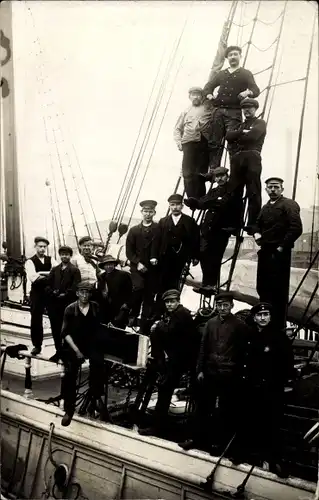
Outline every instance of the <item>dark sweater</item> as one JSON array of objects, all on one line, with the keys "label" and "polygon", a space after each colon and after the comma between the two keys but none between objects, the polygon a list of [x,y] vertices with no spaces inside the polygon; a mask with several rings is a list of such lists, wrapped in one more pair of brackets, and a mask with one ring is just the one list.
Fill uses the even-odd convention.
[{"label": "dark sweater", "polygon": [[201,343],[197,366],[197,373],[203,372],[209,375],[216,375],[220,373],[229,373],[233,374],[240,373],[246,345],[248,328],[245,324],[235,316],[231,314],[222,320],[218,315],[207,322],[202,338]]},{"label": "dark sweater", "polygon": [[100,322],[98,305],[94,302],[90,302],[90,306],[86,316],[79,310],[78,300],[69,305],[65,310],[64,315],[61,335],[64,340],[66,336],[70,335],[73,341],[83,354],[85,355],[89,352],[91,345],[96,339],[98,334]]},{"label": "dark sweater", "polygon": [[243,99],[238,98],[238,94],[248,89],[252,91],[252,95],[250,97],[254,98],[259,96],[260,90],[256,84],[253,74],[248,70],[240,67],[232,73],[227,69],[221,71],[209,82],[204,86],[204,95],[213,94],[214,89],[219,86],[218,96],[212,102],[215,107],[240,108],[240,101]]},{"label": "dark sweater", "polygon": [[261,248],[270,249],[281,247],[285,249],[290,249],[294,247],[295,241],[299,238],[302,233],[302,222],[300,216],[300,207],[295,201],[281,196],[275,203],[267,202],[262,208],[257,220],[257,232],[261,234],[261,240],[260,242]]},{"label": "dark sweater", "polygon": [[[253,117],[245,120],[241,126],[235,130],[231,130],[226,133],[226,139],[229,143],[233,143],[235,147],[234,148],[234,153],[245,151],[256,151],[261,152],[263,144],[265,139],[266,133],[266,123],[264,120]],[[243,130],[248,130],[248,133],[243,133]]]}]

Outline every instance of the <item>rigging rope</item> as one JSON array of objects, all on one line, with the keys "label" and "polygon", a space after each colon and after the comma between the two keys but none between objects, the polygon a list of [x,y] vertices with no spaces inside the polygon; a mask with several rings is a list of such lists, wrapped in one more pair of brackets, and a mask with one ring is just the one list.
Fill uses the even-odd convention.
[{"label": "rigging rope", "polygon": [[261,4],[261,0],[259,0],[256,11],[255,16],[255,17],[253,20],[253,24],[249,39],[247,43],[248,46],[247,49],[243,62],[243,66],[244,68],[247,61],[250,46],[255,29],[257,21],[260,8]]}]

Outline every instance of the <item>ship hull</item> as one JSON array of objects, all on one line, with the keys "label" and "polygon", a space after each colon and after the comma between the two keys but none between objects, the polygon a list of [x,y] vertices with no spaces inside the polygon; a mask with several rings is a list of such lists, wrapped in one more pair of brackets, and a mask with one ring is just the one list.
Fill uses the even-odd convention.
[{"label": "ship hull", "polygon": [[[2,472],[3,480],[19,486],[24,498],[40,498],[55,469],[48,460],[48,437],[50,429],[50,422],[54,424],[52,447],[54,459],[72,468],[71,482],[79,483],[83,495],[91,500],[103,498],[157,499],[162,498],[166,500],[185,499],[223,498],[218,494],[207,495],[200,486],[214,466],[217,459],[204,452],[196,451],[184,452],[174,443],[155,438],[141,436],[135,432],[113,425],[101,423],[75,416],[69,428],[63,428],[60,424],[62,412],[58,407],[49,406],[35,400],[29,400],[4,390],[1,394],[2,446],[3,467]],[[281,480],[272,474],[257,468],[246,486],[247,498],[262,500],[299,500],[303,498],[312,498],[315,490],[315,484],[295,479]],[[243,480],[249,468],[246,464],[235,468],[228,460],[223,460],[216,473],[214,489],[221,491],[234,491]],[[14,471],[13,461],[17,463]]]}]

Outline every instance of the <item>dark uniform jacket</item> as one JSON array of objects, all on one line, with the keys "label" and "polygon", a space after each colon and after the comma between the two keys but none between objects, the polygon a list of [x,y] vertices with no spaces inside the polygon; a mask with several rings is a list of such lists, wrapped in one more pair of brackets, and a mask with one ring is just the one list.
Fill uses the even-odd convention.
[{"label": "dark uniform jacket", "polygon": [[151,343],[152,355],[159,364],[163,365],[166,353],[168,357],[167,361],[169,370],[178,371],[182,370],[187,371],[193,367],[197,356],[198,348],[198,334],[193,320],[190,311],[181,305],[179,305],[176,310],[171,313],[166,315],[165,319],[159,322],[154,330],[151,334]]},{"label": "dark uniform jacket", "polygon": [[157,258],[175,252],[184,257],[182,258],[187,258],[199,260],[199,244],[200,234],[199,227],[194,220],[194,219],[187,215],[182,213],[179,221],[175,226],[171,215],[160,219],[158,226],[158,232],[156,242]]},{"label": "dark uniform jacket", "polygon": [[[229,130],[226,134],[226,140],[231,143],[235,143],[236,147],[233,148],[234,153],[244,151],[258,151],[260,154],[265,139],[266,133],[266,122],[263,120],[255,117],[247,119],[235,130]],[[248,130],[248,133],[243,134],[243,130]]]},{"label": "dark uniform jacket", "polygon": [[128,305],[131,297],[132,291],[132,284],[131,277],[129,273],[121,270],[114,269],[111,273],[104,273],[99,276],[98,283],[98,290],[102,293],[105,289],[105,283],[107,286],[108,291],[107,296],[107,303],[110,309],[111,317],[115,317],[120,311],[121,307],[125,304]]},{"label": "dark uniform jacket", "polygon": [[[66,305],[76,300],[76,293],[77,285],[81,280],[81,275],[79,269],[74,265],[70,262],[63,270],[62,263],[52,268],[48,277],[47,282],[46,292],[50,299],[55,299]],[[66,294],[63,298],[59,299],[60,294]]]},{"label": "dark uniform jacket", "polygon": [[243,369],[243,378],[248,385],[257,388],[282,389],[287,381],[294,377],[294,357],[291,343],[284,331],[277,328],[270,324],[259,331],[256,325],[252,326],[249,331]]},{"label": "dark uniform jacket", "polygon": [[219,374],[240,374],[247,340],[247,336],[248,326],[231,313],[223,321],[218,315],[208,321],[204,330],[201,342],[197,366],[197,373],[203,372],[206,375],[213,376]]},{"label": "dark uniform jacket", "polygon": [[227,69],[223,70],[217,73],[217,75],[209,82],[204,86],[204,95],[213,94],[214,89],[219,86],[218,96],[213,101],[214,107],[236,108],[240,109],[240,102],[242,99],[237,95],[247,89],[252,90],[252,95],[249,97],[258,97],[260,91],[255,81],[252,73],[246,69],[241,67],[232,73]]},{"label": "dark uniform jacket", "polygon": [[262,208],[257,220],[257,232],[261,234],[261,240],[260,242],[261,248],[277,248],[280,246],[286,249],[290,249],[294,247],[294,243],[302,233],[302,224],[300,216],[300,207],[296,202],[283,196],[282,195],[275,203],[267,202]]},{"label": "dark uniform jacket", "polygon": [[242,200],[241,196],[231,196],[231,193],[229,189],[229,182],[224,185],[211,189],[206,195],[199,199],[199,209],[207,210],[201,228],[201,234],[205,239],[209,236],[214,237],[214,232],[224,228],[232,227],[236,226],[236,221],[240,222],[240,218],[242,207]]},{"label": "dark uniform jacket", "polygon": [[131,265],[131,267],[136,268],[137,264],[141,263],[148,268],[150,267],[150,259],[158,257],[156,256],[157,250],[157,245],[156,240],[158,224],[155,221],[149,226],[144,227],[142,223],[132,227],[128,233],[126,241],[126,255]]}]

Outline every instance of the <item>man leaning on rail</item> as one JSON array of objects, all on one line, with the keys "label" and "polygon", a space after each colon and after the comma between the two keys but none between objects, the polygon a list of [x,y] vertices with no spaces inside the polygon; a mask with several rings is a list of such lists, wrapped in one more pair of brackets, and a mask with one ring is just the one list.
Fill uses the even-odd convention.
[{"label": "man leaning on rail", "polygon": [[79,370],[81,365],[85,359],[89,359],[90,366],[89,385],[89,390],[92,397],[94,409],[102,410],[103,406],[101,399],[104,387],[103,379],[104,369],[104,352],[99,333],[100,331],[100,317],[98,304],[90,300],[92,290],[92,286],[89,282],[81,281],[77,288],[77,301],[69,305],[65,310],[61,334],[63,343],[61,355],[64,364],[65,374],[62,380],[62,397],[64,400],[64,405],[65,415],[63,416],[61,424],[67,427],[71,421],[75,410],[76,402],[76,388]]}]

